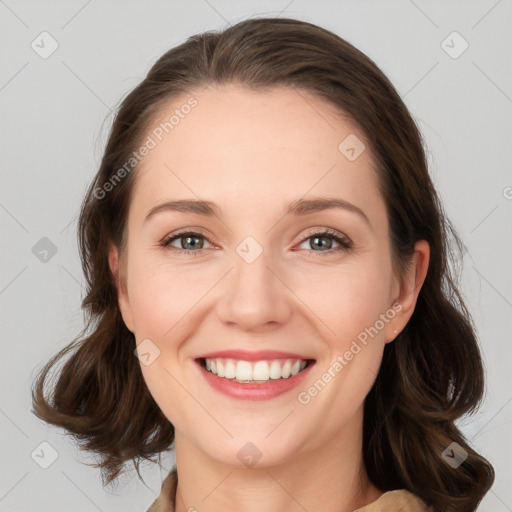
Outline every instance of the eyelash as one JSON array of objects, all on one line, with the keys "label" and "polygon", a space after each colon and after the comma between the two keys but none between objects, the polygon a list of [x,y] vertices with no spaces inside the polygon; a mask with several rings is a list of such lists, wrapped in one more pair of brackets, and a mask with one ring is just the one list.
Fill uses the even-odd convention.
[{"label": "eyelash", "polygon": [[[352,248],[353,244],[349,238],[331,229],[327,229],[323,231],[308,233],[299,243],[299,245],[310,239],[315,237],[322,238],[331,238],[341,246],[323,251],[317,251],[310,249],[306,249],[310,254],[315,252],[315,257],[318,253],[321,256],[326,254],[328,255],[338,251],[346,251]],[[176,251],[177,256],[184,253],[188,256],[196,256],[202,253],[205,249],[192,250],[180,249],[170,246],[171,243],[176,240],[188,236],[203,238],[209,241],[205,235],[201,233],[193,231],[185,231],[173,235],[161,241],[161,246],[165,249]]]}]

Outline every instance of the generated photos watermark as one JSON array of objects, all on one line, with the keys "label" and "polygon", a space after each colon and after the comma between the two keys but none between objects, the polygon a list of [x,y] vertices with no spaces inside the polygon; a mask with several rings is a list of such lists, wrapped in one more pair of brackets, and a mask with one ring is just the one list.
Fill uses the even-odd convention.
[{"label": "generated photos watermark", "polygon": [[396,303],[384,313],[380,314],[379,319],[371,326],[366,328],[357,335],[356,339],[352,340],[350,347],[342,354],[338,355],[325,372],[306,390],[300,392],[297,396],[299,403],[306,406],[315,397],[331,382],[368,343],[368,341],[378,335],[389,321],[393,319],[403,308],[402,304]]},{"label": "generated photos watermark", "polygon": [[198,101],[193,97],[189,97],[186,103],[182,104],[180,108],[176,108],[168,120],[161,123],[148,135],[144,143],[135,151],[130,156],[127,160],[101,187],[97,187],[93,190],[93,194],[96,199],[101,200],[110,192],[151,152],[164,138],[167,135],[178,126],[183,119],[198,105]]}]

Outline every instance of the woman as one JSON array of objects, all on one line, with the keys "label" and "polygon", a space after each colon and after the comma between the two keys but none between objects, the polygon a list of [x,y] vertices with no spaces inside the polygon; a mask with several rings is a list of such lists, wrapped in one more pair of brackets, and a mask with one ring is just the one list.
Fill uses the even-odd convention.
[{"label": "woman", "polygon": [[[45,365],[33,389],[34,412],[43,420],[66,428],[89,450],[102,454],[101,466],[108,482],[116,479],[126,462],[152,458],[175,443],[176,465],[149,511],[287,510],[360,511],[396,510],[473,511],[493,483],[493,467],[469,446],[454,421],[477,407],[483,394],[483,369],[473,325],[447,266],[448,242],[460,243],[445,217],[429,176],[420,133],[395,89],[372,61],[336,34],[297,19],[262,19],[246,20],[224,31],[199,34],[163,55],[119,107],[100,168],[84,200],[79,223],[79,240],[88,293],[82,304],[90,314],[90,329]],[[49,370],[66,354],[71,354],[48,398],[42,389]]]}]

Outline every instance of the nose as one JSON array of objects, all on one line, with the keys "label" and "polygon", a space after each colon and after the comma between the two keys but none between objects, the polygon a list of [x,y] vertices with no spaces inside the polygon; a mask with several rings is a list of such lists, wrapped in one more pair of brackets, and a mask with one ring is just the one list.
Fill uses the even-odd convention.
[{"label": "nose", "polygon": [[293,294],[287,287],[282,277],[279,276],[279,266],[271,260],[270,254],[264,250],[252,263],[235,253],[233,260],[233,268],[225,280],[222,296],[217,305],[218,315],[224,323],[237,325],[241,330],[255,332],[265,332],[284,324],[288,321],[293,309]]}]

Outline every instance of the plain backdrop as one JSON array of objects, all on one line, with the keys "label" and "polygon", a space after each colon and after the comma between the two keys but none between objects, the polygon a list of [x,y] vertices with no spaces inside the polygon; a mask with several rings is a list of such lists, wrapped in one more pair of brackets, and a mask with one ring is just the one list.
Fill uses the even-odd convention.
[{"label": "plain backdrop", "polygon": [[400,0],[390,1],[229,1],[225,0],[151,1],[90,0],[42,1],[0,0],[0,138],[1,186],[0,209],[1,239],[0,294],[1,318],[0,399],[0,511],[144,511],[160,492],[160,484],[173,462],[172,451],[162,455],[161,468],[154,463],[143,466],[144,485],[131,470],[112,488],[102,488],[99,470],[83,464],[94,460],[77,450],[61,430],[46,426],[31,413],[29,387],[41,363],[72,340],[82,327],[83,279],[76,244],[76,220],[81,199],[99,164],[112,116],[108,113],[141,80],[158,57],[193,34],[210,29],[221,29],[251,16],[288,16],[316,23],[339,34],[371,57],[392,80],[418,123],[427,144],[431,172],[448,213],[466,244],[461,287],[479,331],[488,377],[487,396],[480,411],[460,424],[471,443],[495,464],[496,483],[481,505],[480,511],[501,512],[512,510],[512,451],[511,446],[512,404],[510,323],[512,303],[511,279],[512,137],[512,4],[511,0],[451,1]]}]

